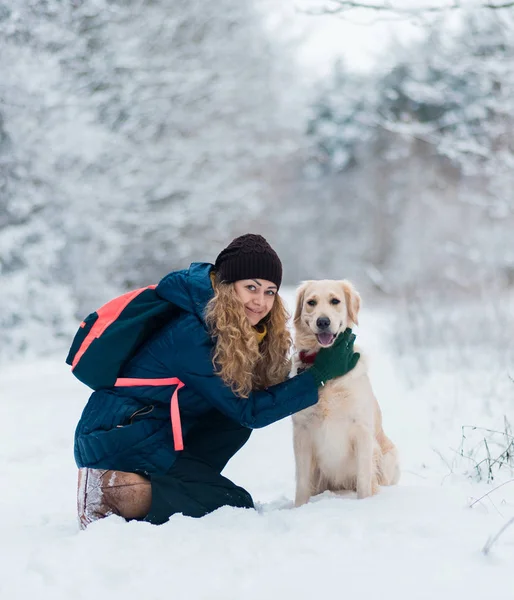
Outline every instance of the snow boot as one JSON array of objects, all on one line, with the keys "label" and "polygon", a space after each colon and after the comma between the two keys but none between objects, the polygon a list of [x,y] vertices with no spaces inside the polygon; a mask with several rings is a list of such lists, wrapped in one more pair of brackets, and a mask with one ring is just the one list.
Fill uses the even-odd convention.
[{"label": "snow boot", "polygon": [[90,523],[113,514],[123,517],[127,520],[142,519],[147,515],[150,509],[152,493],[150,481],[139,474],[127,472],[86,468],[79,468],[78,483],[77,506],[80,529],[85,529]]}]

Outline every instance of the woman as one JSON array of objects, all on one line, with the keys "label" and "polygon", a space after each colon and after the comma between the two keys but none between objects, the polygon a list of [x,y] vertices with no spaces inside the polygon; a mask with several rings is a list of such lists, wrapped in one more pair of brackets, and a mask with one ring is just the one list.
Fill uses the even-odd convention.
[{"label": "woman", "polygon": [[155,288],[158,294],[179,308],[178,314],[143,346],[124,368],[122,376],[129,378],[178,378],[186,385],[179,392],[184,451],[175,451],[169,411],[170,387],[104,388],[91,394],[77,427],[75,437],[75,458],[79,469],[78,508],[80,524],[84,528],[94,520],[113,514],[158,524],[165,522],[175,513],[200,517],[224,505],[254,508],[250,494],[221,475],[226,463],[247,441],[253,428],[263,427],[317,403],[318,387],[331,378],[344,375],[356,365],[359,355],[353,352],[354,335],[347,331],[331,348],[321,351],[311,369],[286,381],[291,338],[286,326],[287,314],[278,293],[282,277],[282,266],[278,256],[262,236],[247,234],[237,238],[218,255],[215,264],[193,263],[189,269],[170,273]]}]

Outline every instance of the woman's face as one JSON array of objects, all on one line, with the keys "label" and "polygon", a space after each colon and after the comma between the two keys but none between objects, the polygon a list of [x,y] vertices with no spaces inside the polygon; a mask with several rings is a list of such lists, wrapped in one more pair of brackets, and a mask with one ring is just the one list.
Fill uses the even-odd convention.
[{"label": "woman's face", "polygon": [[244,304],[245,312],[251,325],[254,326],[267,316],[272,309],[277,291],[277,286],[270,281],[259,279],[246,279],[235,281],[234,286],[237,294]]}]

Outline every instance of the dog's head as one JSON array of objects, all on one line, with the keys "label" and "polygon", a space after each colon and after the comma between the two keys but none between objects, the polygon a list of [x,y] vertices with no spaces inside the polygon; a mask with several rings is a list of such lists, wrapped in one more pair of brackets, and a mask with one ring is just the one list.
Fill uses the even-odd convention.
[{"label": "dog's head", "polygon": [[304,282],[297,290],[296,308],[294,318],[294,324],[296,332],[296,347],[307,350],[331,346],[339,333],[343,332],[348,327],[353,328],[358,322],[358,314],[360,307],[360,296],[350,282],[346,280],[320,280]]}]

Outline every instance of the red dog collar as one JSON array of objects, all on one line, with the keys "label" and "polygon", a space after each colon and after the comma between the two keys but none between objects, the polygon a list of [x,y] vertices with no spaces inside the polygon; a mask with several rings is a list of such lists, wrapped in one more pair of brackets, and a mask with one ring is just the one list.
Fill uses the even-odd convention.
[{"label": "red dog collar", "polygon": [[302,363],[307,364],[313,364],[317,355],[317,353],[307,354],[308,351],[303,350],[299,352],[299,357]]}]

